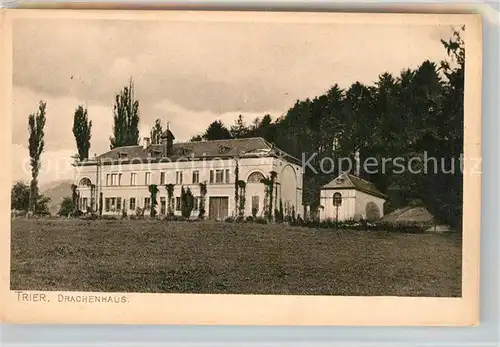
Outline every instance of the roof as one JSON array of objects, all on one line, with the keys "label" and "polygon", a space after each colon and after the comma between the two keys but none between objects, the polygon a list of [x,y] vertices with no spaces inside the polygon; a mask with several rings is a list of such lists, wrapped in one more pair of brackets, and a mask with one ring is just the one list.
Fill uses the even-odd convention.
[{"label": "roof", "polygon": [[382,220],[386,222],[399,223],[412,222],[429,223],[434,221],[434,218],[425,207],[411,206],[407,206],[396,210],[384,216]]},{"label": "roof", "polygon": [[343,173],[327,184],[321,187],[322,190],[353,189],[375,196],[385,199],[388,197],[378,190],[373,183],[370,182],[348,173]]},{"label": "roof", "polygon": [[[232,158],[236,156],[259,156],[280,155],[287,159],[291,158],[297,160],[277,148],[272,144],[260,137],[248,138],[193,142],[173,143],[172,153],[168,153],[168,158],[172,159],[176,159],[184,157],[195,158],[208,158],[212,157],[223,158]],[[161,158],[163,153],[163,144],[153,144],[146,148],[140,145],[119,147],[111,150],[98,156],[91,161],[99,160],[132,159],[142,159]]]},{"label": "roof", "polygon": [[161,134],[161,138],[168,138],[174,140],[175,138],[175,137],[172,132],[168,129],[167,129]]}]

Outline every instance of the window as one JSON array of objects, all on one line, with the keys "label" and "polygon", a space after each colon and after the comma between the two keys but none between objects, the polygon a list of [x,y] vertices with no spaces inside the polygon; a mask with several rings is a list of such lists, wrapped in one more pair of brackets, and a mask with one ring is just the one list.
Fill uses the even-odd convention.
[{"label": "window", "polygon": [[225,172],[225,183],[230,183],[230,176],[229,169],[226,169]]},{"label": "window", "polygon": [[183,172],[181,171],[177,171],[176,174],[176,184],[182,184],[183,182]]},{"label": "window", "polygon": [[166,175],[166,173],[165,172],[161,172],[160,175],[160,185],[165,185],[166,183],[165,179]]},{"label": "window", "polygon": [[259,196],[252,196],[252,215],[255,214],[257,214],[259,210]]},{"label": "window", "polygon": [[121,206],[122,208],[121,203],[121,199],[119,196],[117,199],[116,207],[117,211],[121,211]]},{"label": "window", "polygon": [[179,197],[174,198],[176,199],[175,209],[176,211],[180,211],[181,209],[181,198]]},{"label": "window", "polygon": [[118,176],[118,185],[121,185],[122,183],[122,173],[119,173]]},{"label": "window", "polygon": [[160,197],[160,213],[161,215],[165,215],[166,213],[166,198],[164,197]]},{"label": "window", "polygon": [[264,176],[259,172],[253,172],[248,178],[248,183],[260,183],[263,178],[264,180]]},{"label": "window", "polygon": [[110,207],[111,211],[115,211],[116,209],[116,198],[112,197],[110,199]]},{"label": "window", "polygon": [[342,203],[342,197],[340,193],[334,193],[333,198],[333,202],[334,206],[340,206]]},{"label": "window", "polygon": [[199,171],[197,170],[195,171],[193,171],[192,176],[192,183],[199,183]]},{"label": "window", "polygon": [[85,177],[81,179],[79,183],[79,186],[83,186],[86,187],[91,186],[91,182],[89,178]]},{"label": "window", "polygon": [[151,199],[149,197],[145,197],[144,200],[144,208],[145,210],[149,210],[151,207]]},{"label": "window", "polygon": [[223,177],[224,171],[222,170],[216,170],[215,175],[215,183],[223,183]]},{"label": "window", "polygon": [[130,210],[135,210],[136,208],[136,202],[135,197],[132,197],[128,200],[130,200],[129,202],[129,206]]},{"label": "window", "polygon": [[106,186],[109,186],[110,184],[110,174],[106,174]]},{"label": "window", "polygon": [[110,198],[105,198],[105,211],[108,212],[110,211]]},{"label": "window", "polygon": [[214,183],[214,171],[212,170],[210,170],[210,183]]},{"label": "window", "polygon": [[116,186],[117,184],[117,174],[112,174],[111,177],[111,184],[112,186]]},{"label": "window", "polygon": [[136,180],[137,174],[135,173],[131,173],[131,177],[130,184],[131,185],[133,186],[136,185]]},{"label": "window", "polygon": [[193,202],[193,209],[194,211],[198,211],[199,209],[199,200],[200,198],[198,197],[194,197]]},{"label": "window", "polygon": [[151,180],[151,174],[150,172],[146,172],[145,175],[145,183],[146,185],[150,185],[151,183],[150,184]]}]

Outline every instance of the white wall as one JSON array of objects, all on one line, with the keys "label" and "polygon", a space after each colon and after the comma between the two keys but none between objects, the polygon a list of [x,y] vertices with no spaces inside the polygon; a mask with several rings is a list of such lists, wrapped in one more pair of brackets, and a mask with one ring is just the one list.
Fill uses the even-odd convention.
[{"label": "white wall", "polygon": [[383,211],[384,203],[384,199],[370,195],[360,191],[356,191],[356,215],[361,216],[362,219],[367,219],[366,210],[366,205],[370,202],[372,202],[376,204],[378,208],[380,213],[380,217],[383,217],[384,213]]},{"label": "white wall", "polygon": [[336,219],[336,208],[333,204],[333,194],[339,192],[342,196],[342,205],[338,207],[338,220],[341,221],[351,219],[366,219],[366,205],[370,202],[375,203],[379,209],[381,218],[384,214],[383,213],[384,199],[367,194],[363,192],[352,189],[325,189],[321,191],[321,205],[325,208],[320,211],[320,219],[323,220],[329,219],[334,220]]},{"label": "white wall", "polygon": [[320,193],[320,203],[323,208],[324,209],[320,209],[320,219],[323,220],[329,219],[336,220],[337,207],[333,205],[333,197],[334,193],[340,193],[342,196],[342,204],[338,208],[338,220],[341,221],[355,218],[356,204],[356,191],[353,189],[323,189]]},{"label": "white wall", "polygon": [[[151,172],[150,184],[158,185],[159,192],[157,196],[158,205],[156,210],[160,213],[160,197],[167,197],[165,185],[170,183],[174,184],[174,197],[180,196],[181,187],[190,188],[194,196],[199,196],[199,183],[192,183],[192,171],[199,171],[199,182],[207,181],[207,193],[205,202],[206,216],[209,216],[209,197],[214,196],[225,196],[229,198],[229,216],[236,212],[234,201],[235,162],[232,158],[228,160],[179,162],[167,163],[147,163],[104,165],[100,167],[100,176],[97,193],[98,198],[99,191],[103,193],[103,204],[106,197],[119,197],[126,200],[128,206],[131,197],[136,197],[136,206],[144,207],[144,199],[150,195],[145,179],[145,172]],[[280,159],[263,157],[265,158],[239,158],[239,179],[246,181],[252,172],[258,171],[267,177],[272,170],[278,173],[277,181],[280,185],[278,200],[282,195],[295,204],[297,212],[302,204],[302,167],[292,164]],[[259,215],[263,214],[265,192],[263,183],[247,183],[246,192],[245,215],[252,215],[252,196],[259,196]],[[77,186],[82,178],[89,178],[92,184],[97,184],[97,166],[77,166],[75,183]],[[226,183],[225,178],[223,183],[210,183],[210,170],[217,169],[229,170],[229,183]],[[121,174],[121,184],[114,186],[105,184],[107,174]],[[90,206],[91,188],[80,187],[78,189],[82,197],[87,197]],[[176,171],[182,171],[183,175],[182,185],[176,182]],[[166,180],[165,184],[160,184],[160,172],[166,172]],[[136,173],[136,180],[135,185],[131,185],[131,173]],[[113,212],[106,212],[103,207],[103,214],[110,214]],[[136,212],[128,210],[129,215]],[[175,213],[180,215],[180,210]]]}]

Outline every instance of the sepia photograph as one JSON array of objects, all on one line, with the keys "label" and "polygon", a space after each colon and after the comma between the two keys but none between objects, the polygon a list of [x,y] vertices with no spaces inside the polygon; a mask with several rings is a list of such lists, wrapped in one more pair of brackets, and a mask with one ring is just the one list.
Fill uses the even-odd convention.
[{"label": "sepia photograph", "polygon": [[[225,311],[226,300],[261,298],[253,316],[274,306],[270,299],[283,300],[280,316],[299,317],[302,309],[312,322],[317,301],[298,303],[287,298],[371,298],[446,299],[462,313],[444,309],[451,317],[474,325],[477,316],[481,155],[480,148],[481,44],[479,15],[318,14],[310,13],[166,12],[39,11],[17,10],[4,20],[2,35],[11,35],[4,45],[2,79],[3,136],[10,160],[2,169],[5,206],[10,189],[10,216],[4,215],[1,222],[11,231],[2,241],[2,250],[8,251],[7,290],[14,305],[41,311],[72,309],[74,314],[106,306],[107,313],[119,312],[147,297],[149,305],[168,306],[160,298],[183,298],[174,309],[182,311],[185,303],[218,297],[210,312]],[[350,307],[356,310],[377,310],[370,315],[372,324],[384,306],[367,301]],[[408,314],[439,305],[409,301],[413,307]],[[204,322],[219,322],[200,307],[187,312],[205,311]],[[395,301],[386,308],[395,315],[399,305]],[[154,300],[151,294],[171,294]],[[440,313],[426,311],[426,318]],[[467,296],[467,308],[459,304]]]}]

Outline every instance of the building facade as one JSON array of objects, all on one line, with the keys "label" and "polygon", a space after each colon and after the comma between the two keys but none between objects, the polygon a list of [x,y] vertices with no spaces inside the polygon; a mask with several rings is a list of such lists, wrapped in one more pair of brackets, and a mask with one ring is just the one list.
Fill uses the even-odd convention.
[{"label": "building facade", "polygon": [[322,187],[320,193],[320,220],[342,221],[349,220],[378,220],[384,216],[384,204],[387,198],[384,194],[379,191],[372,183],[353,175],[347,173],[343,173],[329,183]]},{"label": "building facade", "polygon": [[[130,215],[136,214],[138,208],[143,209],[145,215],[150,214],[151,206],[150,186],[155,184],[158,190],[156,211],[157,215],[167,215],[169,206],[167,185],[173,185],[173,192],[170,205],[175,215],[181,215],[182,200],[180,191],[189,189],[194,198],[194,204],[191,217],[198,217],[201,206],[204,206],[205,217],[216,220],[222,220],[229,216],[236,216],[242,211],[244,216],[256,215],[263,216],[270,197],[261,179],[269,178],[273,170],[276,174],[273,192],[273,207],[283,203],[285,215],[291,211],[300,211],[302,204],[302,183],[303,169],[299,160],[288,155],[261,138],[175,143],[173,134],[168,130],[163,133],[161,144],[150,145],[147,137],[143,146],[130,146],[116,148],[94,158],[75,163],[77,173],[75,182],[79,196],[80,209],[84,211],[100,211],[99,202],[102,196],[102,214],[109,215],[126,213]],[[236,191],[245,198],[239,197],[237,207],[235,195]],[[206,194],[202,194],[202,185],[206,186]]]}]

